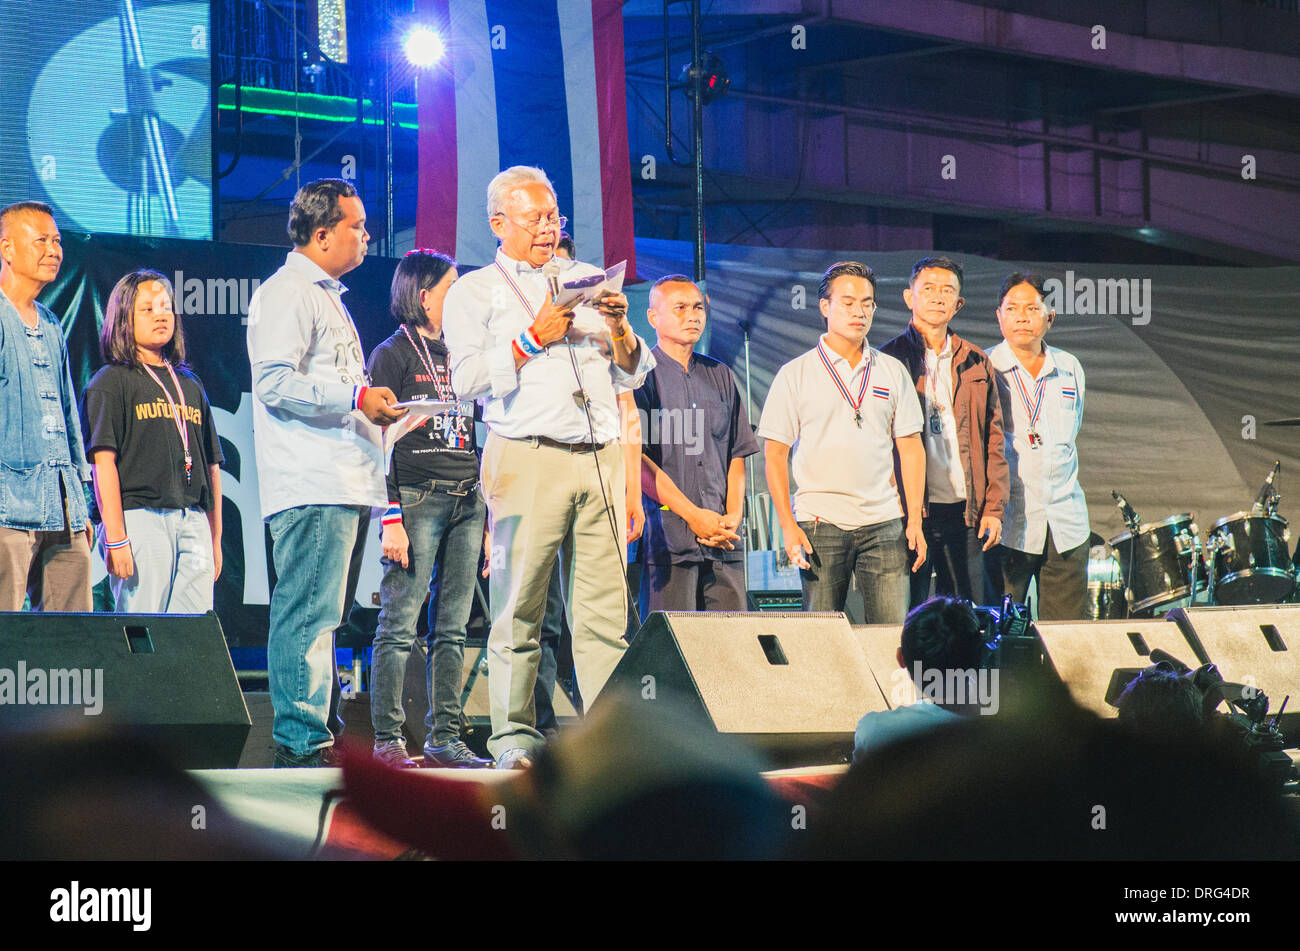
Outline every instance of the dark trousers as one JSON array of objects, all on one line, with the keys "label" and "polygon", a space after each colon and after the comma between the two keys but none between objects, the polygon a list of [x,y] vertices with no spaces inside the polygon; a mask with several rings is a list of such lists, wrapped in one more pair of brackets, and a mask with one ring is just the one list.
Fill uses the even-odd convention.
[{"label": "dark trousers", "polygon": [[746,601],[743,562],[706,561],[675,564],[647,564],[641,593],[642,615],[657,611],[745,611]]},{"label": "dark trousers", "polygon": [[914,608],[930,597],[930,583],[932,571],[934,576],[934,594],[970,600],[977,604],[987,604],[997,599],[986,584],[984,554],[977,528],[967,527],[965,520],[966,501],[953,503],[930,503],[922,526],[927,545],[927,561],[910,578],[910,605]]},{"label": "dark trousers", "polygon": [[1030,580],[1038,577],[1038,620],[1076,620],[1086,618],[1087,586],[1087,569],[1090,547],[1087,541],[1063,553],[1058,552],[1049,528],[1044,552],[1033,554],[1002,546],[1000,553],[1003,592],[1024,603]]},{"label": "dark trousers", "polygon": [[811,569],[801,569],[804,610],[839,612],[844,610],[851,579],[855,580],[864,600],[865,623],[871,624],[904,622],[908,606],[910,556],[905,536],[903,519],[898,519],[845,531],[827,522],[799,522],[813,549],[809,558]]}]

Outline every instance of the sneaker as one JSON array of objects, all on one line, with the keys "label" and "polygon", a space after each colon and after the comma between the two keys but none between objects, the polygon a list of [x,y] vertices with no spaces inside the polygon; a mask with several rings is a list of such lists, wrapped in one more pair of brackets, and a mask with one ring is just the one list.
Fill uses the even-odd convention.
[{"label": "sneaker", "polygon": [[462,740],[456,739],[443,746],[425,746],[423,756],[426,767],[445,768],[491,768],[493,764],[490,760],[477,757]]},{"label": "sneaker", "polygon": [[518,770],[529,769],[533,766],[533,757],[526,749],[514,748],[504,752],[497,760],[496,769]]},{"label": "sneaker", "polygon": [[412,768],[417,765],[409,758],[404,741],[399,739],[375,745],[372,755],[375,759],[393,768]]},{"label": "sneaker", "polygon": [[306,753],[300,754],[295,753],[287,747],[277,744],[275,750],[273,768],[330,768],[339,766],[339,759],[338,755],[332,746],[322,747]]}]

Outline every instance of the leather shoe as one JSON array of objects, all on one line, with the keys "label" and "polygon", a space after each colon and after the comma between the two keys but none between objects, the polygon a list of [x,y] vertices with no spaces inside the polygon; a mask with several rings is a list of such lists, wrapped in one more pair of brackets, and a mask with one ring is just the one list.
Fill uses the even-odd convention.
[{"label": "leather shoe", "polygon": [[489,768],[493,765],[491,761],[476,756],[463,741],[456,739],[443,746],[424,746],[424,762],[426,767],[441,768]]}]

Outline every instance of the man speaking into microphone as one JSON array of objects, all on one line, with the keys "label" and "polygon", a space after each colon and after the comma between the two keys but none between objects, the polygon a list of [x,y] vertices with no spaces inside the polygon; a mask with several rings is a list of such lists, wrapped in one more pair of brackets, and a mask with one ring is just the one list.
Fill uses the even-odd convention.
[{"label": "man speaking into microphone", "polygon": [[608,294],[594,308],[567,309],[554,301],[560,283],[600,273],[592,266],[555,257],[555,248],[566,219],[559,215],[554,187],[542,169],[516,165],[494,176],[487,189],[488,223],[501,244],[492,264],[459,279],[447,294],[443,326],[455,392],[481,402],[489,432],[482,456],[481,485],[488,509],[492,543],[490,582],[492,623],[488,646],[489,693],[493,733],[487,745],[499,768],[527,768],[545,743],[535,724],[534,690],[540,654],[539,635],[553,562],[560,550],[578,688],[584,698],[594,700],[623,653],[627,606],[624,575],[625,479],[615,387],[637,388],[655,364],[649,348],[629,327],[625,296]]}]

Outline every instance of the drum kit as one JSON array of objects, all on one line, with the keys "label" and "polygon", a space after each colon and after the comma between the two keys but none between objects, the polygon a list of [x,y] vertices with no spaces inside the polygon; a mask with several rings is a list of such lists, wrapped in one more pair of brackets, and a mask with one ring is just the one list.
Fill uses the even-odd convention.
[{"label": "drum kit", "polygon": [[1245,605],[1282,603],[1293,599],[1297,592],[1298,559],[1286,548],[1290,537],[1287,520],[1276,512],[1280,498],[1273,486],[1281,464],[1275,463],[1250,510],[1237,512],[1217,520],[1204,543],[1190,513],[1176,515],[1145,525],[1121,493],[1111,492],[1123,514],[1128,530],[1091,549],[1088,571],[1088,614],[1092,619],[1151,617],[1177,606],[1191,604]]}]

